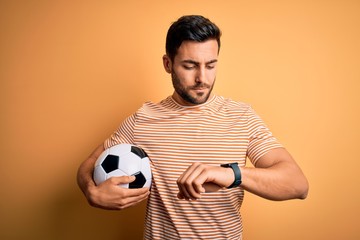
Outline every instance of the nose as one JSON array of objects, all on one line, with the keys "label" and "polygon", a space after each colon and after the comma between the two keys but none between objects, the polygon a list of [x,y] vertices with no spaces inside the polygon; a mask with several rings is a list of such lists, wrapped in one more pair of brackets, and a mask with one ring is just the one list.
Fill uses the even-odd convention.
[{"label": "nose", "polygon": [[195,82],[198,83],[202,83],[206,81],[205,67],[199,67],[196,75]]}]

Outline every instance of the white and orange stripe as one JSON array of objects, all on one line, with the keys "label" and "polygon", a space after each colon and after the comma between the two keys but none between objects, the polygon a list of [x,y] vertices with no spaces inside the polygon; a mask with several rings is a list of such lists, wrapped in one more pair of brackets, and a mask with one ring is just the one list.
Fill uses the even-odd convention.
[{"label": "white and orange stripe", "polygon": [[106,148],[119,143],[130,143],[142,147],[150,157],[152,165],[153,182],[147,208],[144,237],[146,239],[242,239],[242,224],[240,209],[244,195],[243,188],[226,189],[213,193],[205,193],[201,199],[196,201],[177,200],[178,190],[176,180],[187,169],[191,163],[198,162],[218,166],[223,163],[238,162],[240,166],[245,166],[247,156],[255,164],[258,159],[269,150],[281,146],[258,116],[249,105],[237,102],[219,96],[215,96],[205,103],[197,106],[182,106],[178,104],[170,97],[158,103],[147,102],[135,113],[124,121],[119,128],[105,143]]}]

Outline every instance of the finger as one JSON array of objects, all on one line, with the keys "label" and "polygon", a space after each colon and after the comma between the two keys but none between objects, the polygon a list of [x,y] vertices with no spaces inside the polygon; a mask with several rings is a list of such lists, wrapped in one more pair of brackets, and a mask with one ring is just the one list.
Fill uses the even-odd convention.
[{"label": "finger", "polygon": [[201,164],[198,163],[194,163],[192,164],[180,175],[179,179],[187,179],[188,177],[194,170],[195,169]]},{"label": "finger", "polygon": [[203,185],[206,183],[207,177],[206,173],[207,173],[206,169],[198,169],[201,170],[192,181],[194,183],[192,184],[194,191],[195,189],[196,193],[201,194],[205,192],[205,189]]},{"label": "finger", "polygon": [[122,188],[115,184],[111,183],[111,181],[106,181],[99,186],[98,187],[98,194],[94,194],[92,202],[93,206],[97,206],[105,209],[109,209],[120,210],[125,208],[128,206],[134,205],[146,199],[150,193],[149,188],[133,189]]},{"label": "finger", "polygon": [[202,172],[204,167],[200,164],[194,164],[188,168],[179,179],[178,182],[179,189],[186,199],[197,199],[201,197],[201,193],[205,191],[204,190],[202,186],[202,178],[198,178],[198,177]]},{"label": "finger", "polygon": [[113,183],[117,185],[121,184],[125,184],[130,183],[134,181],[135,181],[136,177],[134,176],[121,176],[117,177],[113,177],[109,178]]},{"label": "finger", "polygon": [[145,193],[140,195],[123,198],[119,199],[118,205],[118,209],[123,209],[136,205],[145,200],[148,198],[150,192],[149,191]]},{"label": "finger", "polygon": [[149,192],[149,188],[148,187],[140,188],[129,189],[127,188],[123,188],[117,185],[122,184],[124,184],[129,183],[135,180],[135,177],[133,176],[122,176],[120,177],[112,177],[108,179],[108,182],[114,187],[114,191],[117,191],[119,194],[120,195],[124,197],[132,197],[141,195],[146,193]]},{"label": "finger", "polygon": [[177,180],[177,184],[179,189],[178,198],[181,199],[186,199],[186,200],[190,199],[190,195],[187,192],[183,185],[183,180],[185,177],[185,176],[189,170],[191,166],[185,170],[179,177]]},{"label": "finger", "polygon": [[124,188],[126,189],[122,189],[127,192],[123,195],[123,196],[127,198],[138,197],[145,195],[148,195],[150,193],[149,188],[144,188],[130,189]]},{"label": "finger", "polygon": [[204,175],[204,170],[202,167],[198,167],[188,178],[187,180],[188,184],[187,185],[189,194],[197,198],[200,198],[202,193],[206,192],[204,191],[206,190],[202,186],[206,179],[206,178]]},{"label": "finger", "polygon": [[205,191],[205,189],[203,186],[207,179],[207,173],[206,168],[203,167],[205,166],[198,166],[194,171],[188,178],[187,181],[191,182],[191,188],[188,189],[189,194],[197,198],[200,198],[202,193],[206,192]]},{"label": "finger", "polygon": [[177,181],[178,189],[179,187],[179,192],[178,197],[179,195],[179,199],[184,199],[188,200],[192,199],[192,197],[188,190],[186,186],[187,183],[186,182],[190,174],[197,168],[197,164],[193,164],[187,168],[178,179]]},{"label": "finger", "polygon": [[177,195],[178,199],[181,199],[179,200],[185,199],[184,195],[180,192],[179,191]]}]

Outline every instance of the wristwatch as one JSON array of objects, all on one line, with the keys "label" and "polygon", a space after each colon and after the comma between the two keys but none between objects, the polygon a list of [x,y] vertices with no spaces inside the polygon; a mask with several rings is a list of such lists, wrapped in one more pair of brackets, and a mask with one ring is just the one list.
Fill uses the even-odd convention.
[{"label": "wristwatch", "polygon": [[241,172],[237,162],[233,162],[235,163],[228,163],[219,165],[222,167],[229,168],[230,168],[234,171],[235,179],[233,183],[228,187],[226,188],[233,188],[239,186],[242,182],[241,176]]}]

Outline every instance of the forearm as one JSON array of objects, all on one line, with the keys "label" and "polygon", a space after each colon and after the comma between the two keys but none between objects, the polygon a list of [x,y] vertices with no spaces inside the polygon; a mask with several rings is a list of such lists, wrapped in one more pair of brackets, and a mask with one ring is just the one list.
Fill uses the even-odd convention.
[{"label": "forearm", "polygon": [[92,178],[92,170],[93,168],[90,163],[91,162],[85,161],[80,166],[77,173],[77,181],[78,185],[82,192],[86,195],[88,195],[88,188],[92,186],[95,186],[95,184]]},{"label": "forearm", "polygon": [[264,198],[272,200],[283,200],[294,199],[298,198],[301,199],[305,199],[307,195],[308,189],[308,183],[305,177],[298,166],[288,162],[281,162],[266,168],[255,168],[245,167],[241,168],[242,178],[243,180],[241,186],[246,190]]},{"label": "forearm", "polygon": [[77,182],[80,188],[85,195],[88,196],[89,192],[88,191],[91,187],[95,186],[95,184],[92,177],[92,173],[94,168],[94,164],[98,157],[104,149],[103,145],[99,145],[94,151],[80,166],[77,173]]}]

